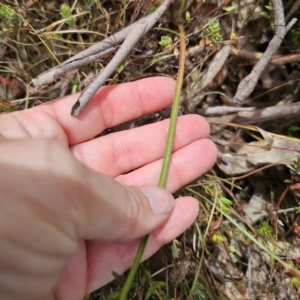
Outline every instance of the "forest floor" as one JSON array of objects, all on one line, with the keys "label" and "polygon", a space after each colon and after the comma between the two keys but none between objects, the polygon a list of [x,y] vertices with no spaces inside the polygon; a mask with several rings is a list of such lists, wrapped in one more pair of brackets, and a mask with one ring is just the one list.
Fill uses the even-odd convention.
[{"label": "forest floor", "polygon": [[[260,0],[216,1],[212,0],[200,1],[189,1],[184,13],[184,26],[187,39],[184,82],[180,101],[180,114],[199,114],[205,116],[211,125],[211,139],[216,143],[219,153],[218,161],[213,169],[178,192],[181,196],[188,193],[198,199],[201,211],[195,224],[182,235],[161,250],[148,261],[142,264],[130,293],[129,299],[241,299],[300,299],[300,101],[300,21],[296,22],[280,42],[280,46],[264,69],[252,93],[239,103],[235,101],[239,83],[248,75],[266,50],[274,35],[273,1]],[[12,1],[4,0],[0,5],[0,113],[26,109],[67,94],[82,91],[108,63],[115,53],[110,53],[36,90],[32,89],[31,81],[43,72],[55,67],[76,54],[156,10],[159,1],[127,0]],[[177,79],[179,42],[177,25],[173,21],[178,7],[175,2],[172,14],[170,9],[162,16],[152,29],[139,40],[125,60],[105,83],[116,84],[153,76],[167,76]],[[86,297],[91,300],[116,299],[125,277],[121,275],[113,282]],[[161,120],[170,116],[167,109],[109,130],[103,134]],[[294,18],[300,18],[300,1],[283,0],[283,9],[286,25]],[[248,89],[250,82],[240,90]]]}]

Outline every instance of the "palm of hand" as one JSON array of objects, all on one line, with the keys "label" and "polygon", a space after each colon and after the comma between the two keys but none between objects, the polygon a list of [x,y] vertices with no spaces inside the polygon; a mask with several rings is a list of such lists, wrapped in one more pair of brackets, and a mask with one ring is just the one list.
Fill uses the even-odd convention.
[{"label": "palm of hand", "polygon": [[[0,123],[0,127],[4,136],[10,138],[41,138],[54,139],[73,154],[79,161],[91,168],[129,185],[142,186],[157,186],[166,137],[168,122],[164,121],[132,130],[115,133],[96,139],[92,138],[105,129],[145,114],[159,110],[171,104],[174,87],[174,82],[166,78],[153,78],[116,86],[106,87],[100,90],[80,117],[76,118],[70,116],[69,111],[77,96],[72,95],[29,110],[10,115],[5,115]],[[81,239],[78,243],[78,249],[64,267],[57,286],[53,292],[53,299],[80,299],[86,294],[112,280],[112,271],[122,273],[131,266],[139,241],[127,237],[123,243],[113,240],[104,234],[102,241]],[[196,178],[210,168],[214,162],[216,154],[215,148],[209,140],[205,139],[209,134],[208,124],[198,116],[188,116],[179,118],[173,156],[167,188],[172,193]],[[163,225],[151,233],[144,257],[148,257],[158,250],[161,246],[177,236],[192,223],[199,211],[196,202],[189,198],[177,199],[171,216]]]}]

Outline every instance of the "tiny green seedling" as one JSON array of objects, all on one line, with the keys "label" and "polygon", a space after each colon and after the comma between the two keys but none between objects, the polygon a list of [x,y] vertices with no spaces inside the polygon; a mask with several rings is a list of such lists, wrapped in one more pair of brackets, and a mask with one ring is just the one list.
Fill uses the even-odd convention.
[{"label": "tiny green seedling", "polygon": [[2,31],[7,31],[11,29],[14,25],[18,24],[19,20],[19,19],[12,7],[9,5],[2,5],[0,8],[0,26]]},{"label": "tiny green seedling", "polygon": [[222,243],[226,241],[224,239],[223,236],[218,233],[214,233],[212,237],[213,242],[218,243]]},{"label": "tiny green seedling", "polygon": [[194,19],[190,16],[192,15],[187,11],[186,13],[186,17],[185,15],[187,23],[189,23]]},{"label": "tiny green seedling", "polygon": [[9,5],[4,5],[0,7],[0,17],[2,17],[2,16],[8,19],[13,19],[14,17],[14,12],[13,8]]},{"label": "tiny green seedling", "polygon": [[173,42],[170,36],[166,35],[168,36],[161,36],[161,40],[160,40],[159,44],[164,47],[168,47],[172,45],[173,43]]},{"label": "tiny green seedling", "polygon": [[270,12],[272,11],[272,7],[267,5],[265,6],[266,10],[267,11],[264,11],[260,12],[260,15],[265,18],[269,20],[271,19],[271,15]]},{"label": "tiny green seedling", "polygon": [[270,225],[269,225],[267,221],[263,221],[260,227],[258,228],[257,233],[262,236],[269,238],[272,237],[272,229]]},{"label": "tiny green seedling", "polygon": [[292,279],[292,283],[298,287],[300,287],[300,278],[298,277],[293,277]]},{"label": "tiny green seedling", "polygon": [[220,25],[218,20],[213,20],[211,21],[210,21],[208,26],[203,32],[205,37],[210,38],[213,45],[215,45],[221,42],[222,41],[222,37],[220,33],[221,31]]},{"label": "tiny green seedling", "polygon": [[231,245],[230,247],[229,245],[229,253],[232,261],[235,263],[238,261],[237,254],[236,256],[237,251],[236,247]]},{"label": "tiny green seedling", "polygon": [[148,11],[147,14],[149,15],[153,13],[157,10],[157,7],[156,6],[152,6]]},{"label": "tiny green seedling", "polygon": [[67,19],[65,21],[68,26],[73,27],[75,24],[75,19],[72,14],[71,9],[68,5],[64,3],[60,7],[60,15],[61,15],[63,19]]},{"label": "tiny green seedling", "polygon": [[300,172],[300,156],[298,156],[296,160],[294,160],[292,164],[290,166],[298,175]]},{"label": "tiny green seedling", "polygon": [[261,12],[260,11],[260,15],[266,19],[269,20],[270,23],[272,28],[274,29],[274,22],[273,18],[272,13],[273,10],[271,6],[267,5],[265,6],[266,10]]},{"label": "tiny green seedling", "polygon": [[175,239],[174,239],[171,246],[172,253],[173,259],[178,259],[180,255],[181,250],[180,249],[178,246],[179,246],[179,242]]},{"label": "tiny green seedling", "polygon": [[229,13],[232,13],[237,11],[238,10],[238,6],[234,5],[233,5],[223,8],[223,10]]},{"label": "tiny green seedling", "polygon": [[295,125],[293,125],[289,127],[287,131],[288,136],[293,137],[295,136],[295,132],[296,134],[300,132],[300,127]]},{"label": "tiny green seedling", "polygon": [[201,283],[197,282],[195,285],[195,287],[192,293],[196,298],[196,299],[200,300],[204,300],[207,299],[206,292],[205,294],[205,289],[203,285]]}]

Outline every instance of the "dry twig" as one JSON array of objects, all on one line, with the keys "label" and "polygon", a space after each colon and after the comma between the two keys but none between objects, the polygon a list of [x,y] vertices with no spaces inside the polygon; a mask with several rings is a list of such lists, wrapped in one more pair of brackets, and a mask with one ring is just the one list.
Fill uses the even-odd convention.
[{"label": "dry twig", "polygon": [[293,14],[297,13],[298,8],[299,10],[300,5],[300,1],[295,1],[295,2],[292,7],[287,14],[285,18],[286,22],[287,21],[291,18]]},{"label": "dry twig", "polygon": [[196,111],[201,115],[223,115],[227,114],[236,113],[236,117],[231,121],[240,124],[253,124],[266,121],[273,120],[280,118],[289,117],[300,114],[300,103],[298,102],[284,105],[268,107],[260,109],[256,109],[253,107],[244,108],[232,107],[221,106],[209,107],[205,109],[200,109]]},{"label": "dry twig", "polygon": [[285,22],[282,1],[280,0],[272,0],[273,9],[274,13],[274,18],[275,34],[268,46],[263,56],[257,63],[252,70],[250,74],[243,79],[238,86],[236,94],[233,98],[233,102],[237,104],[242,104],[250,94],[251,94],[257,83],[261,74],[281,44],[283,39],[288,31],[294,24],[298,20],[293,18],[286,28]]},{"label": "dry twig", "polygon": [[300,114],[300,104],[298,101],[297,103],[293,103],[284,105],[268,107],[261,109],[257,109],[253,111],[247,111],[239,112],[234,120],[234,122],[241,124],[253,124],[266,121],[279,119],[280,118],[295,116]]},{"label": "dry twig", "polygon": [[[296,53],[290,53],[290,54],[274,56],[270,61],[270,64],[273,64],[279,66],[292,63],[295,63],[300,61],[300,53],[298,52]],[[241,49],[240,50],[236,49],[231,49],[231,53],[232,55],[236,55],[243,58],[254,61],[257,61],[262,58],[264,54],[259,52],[255,52]]]},{"label": "dry twig", "polygon": [[71,114],[75,116],[79,115],[99,88],[104,84],[107,79],[121,63],[129,53],[140,38],[152,28],[162,15],[170,4],[172,0],[165,0],[154,13],[139,20],[113,35],[96,44],[74,56],[56,67],[49,70],[39,75],[39,76],[32,80],[31,85],[37,87],[51,83],[71,71],[79,68],[89,63],[98,59],[103,56],[116,50],[119,44],[123,43],[113,58],[108,64],[100,73],[96,79],[86,88],[72,108]]}]

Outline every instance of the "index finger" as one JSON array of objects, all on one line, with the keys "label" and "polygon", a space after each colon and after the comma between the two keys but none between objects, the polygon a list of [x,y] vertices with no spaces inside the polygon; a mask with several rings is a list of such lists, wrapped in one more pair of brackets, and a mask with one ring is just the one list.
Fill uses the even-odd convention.
[{"label": "index finger", "polygon": [[44,112],[53,117],[64,130],[68,138],[70,146],[89,140],[107,128],[109,128],[138,117],[142,115],[160,110],[171,105],[175,87],[175,80],[165,77],[154,77],[138,80],[138,81],[110,86],[106,86],[102,88],[96,93],[83,112],[77,118],[70,115],[71,108],[79,96],[79,94],[70,95],[63,99],[48,103],[35,108]]}]

